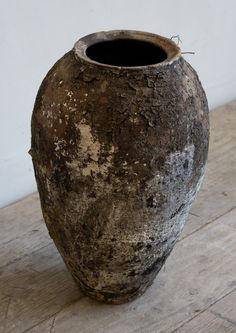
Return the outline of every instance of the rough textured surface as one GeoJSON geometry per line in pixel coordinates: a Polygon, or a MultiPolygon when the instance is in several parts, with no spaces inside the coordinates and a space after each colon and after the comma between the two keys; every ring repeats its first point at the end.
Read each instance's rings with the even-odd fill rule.
{"type": "Polygon", "coordinates": [[[144,70],[129,70],[100,67],[78,58],[72,50],[57,62],[47,75],[38,93],[32,118],[32,146],[31,150],[43,213],[49,232],[72,275],[83,291],[99,300],[114,303],[121,303],[141,294],[150,285],[171,251],[182,229],[192,202],[202,178],[207,155],[209,126],[207,102],[196,73],[182,57],[165,66],[145,68],[144,70]]]}
{"type": "Polygon", "coordinates": [[[41,212],[39,199],[36,193],[10,206],[0,209],[0,333],[29,333],[62,333],[66,332],[75,333],[81,332],[86,333],[167,333],[180,332],[224,333],[236,317],[236,294],[236,209],[235,205],[236,191],[236,101],[216,109],[210,113],[211,123],[211,131],[208,163],[202,187],[191,208],[187,223],[170,256],[151,286],[143,296],[131,302],[116,306],[99,303],[83,295],[73,282],[48,234],[41,212]],[[212,313],[218,317],[214,320],[212,313]]]}

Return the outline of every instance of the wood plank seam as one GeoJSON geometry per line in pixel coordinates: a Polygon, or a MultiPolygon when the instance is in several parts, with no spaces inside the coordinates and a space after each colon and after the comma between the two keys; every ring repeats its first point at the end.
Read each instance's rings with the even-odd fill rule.
{"type": "Polygon", "coordinates": [[[29,253],[25,254],[22,256],[18,258],[14,259],[6,264],[2,266],[0,266],[0,269],[6,268],[11,265],[14,264],[23,259],[30,256],[36,252],[37,252],[51,245],[51,243],[48,244],[38,248],[33,251],[29,253]]]}
{"type": "Polygon", "coordinates": [[[192,213],[190,210],[189,214],[196,217],[200,217],[201,216],[195,213],[192,213]]]}
{"type": "Polygon", "coordinates": [[[236,288],[235,288],[231,290],[230,291],[223,295],[212,303],[207,307],[201,310],[195,315],[191,317],[187,320],[181,324],[172,331],[169,333],[173,333],[178,332],[179,329],[183,327],[188,323],[202,314],[208,310],[210,310],[210,308],[219,302],[232,293],[236,291],[236,288]]]}
{"type": "Polygon", "coordinates": [[[21,332],[21,333],[25,333],[36,327],[41,324],[53,318],[51,326],[52,328],[52,323],[54,327],[55,320],[57,315],[68,307],[86,297],[83,294],[82,296],[71,302],[67,302],[63,307],[51,315],[46,318],[45,318],[32,326],[21,332]]]}
{"type": "Polygon", "coordinates": [[[52,333],[54,326],[55,320],[57,315],[56,313],[52,321],[52,323],[50,329],[50,333],[52,333]]]}
{"type": "MultiPolygon", "coordinates": [[[[21,234],[21,235],[11,239],[5,242],[3,242],[2,241],[1,246],[4,245],[8,244],[16,240],[20,239],[24,236],[28,234],[27,233],[30,231],[26,231],[25,233],[21,234]]],[[[41,223],[45,223],[44,220],[45,219],[40,219],[36,221],[35,220],[35,224],[39,225],[37,224],[41,223]]],[[[32,229],[32,231],[34,230],[36,229],[32,229]]]]}
{"type": "Polygon", "coordinates": [[[4,322],[3,329],[3,333],[5,333],[7,326],[7,321],[9,309],[11,301],[11,298],[13,297],[9,296],[8,297],[8,302],[6,308],[6,310],[4,316],[4,322]]]}
{"type": "Polygon", "coordinates": [[[188,234],[182,238],[177,241],[177,242],[181,242],[186,239],[190,236],[194,234],[208,226],[212,223],[216,222],[219,219],[225,215],[229,213],[235,209],[236,209],[236,206],[231,207],[230,209],[219,215],[213,219],[201,226],[197,229],[193,231],[194,232],[188,234]]]}
{"type": "Polygon", "coordinates": [[[236,321],[234,321],[227,317],[222,315],[219,313],[215,311],[210,311],[210,312],[224,321],[226,321],[236,327],[236,321]]]}

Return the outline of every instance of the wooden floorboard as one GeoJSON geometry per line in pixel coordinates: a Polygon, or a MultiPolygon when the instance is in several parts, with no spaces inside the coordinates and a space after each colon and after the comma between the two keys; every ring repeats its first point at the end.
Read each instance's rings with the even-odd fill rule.
{"type": "Polygon", "coordinates": [[[211,138],[209,160],[203,185],[193,206],[186,226],[178,243],[152,287],[139,299],[129,304],[114,306],[97,303],[82,295],[72,280],[50,238],[42,218],[38,196],[34,194],[21,201],[0,210],[0,332],[52,332],[119,333],[139,332],[148,333],[187,333],[185,332],[214,333],[236,332],[235,320],[236,315],[236,166],[236,101],[211,112],[211,138]]]}
{"type": "Polygon", "coordinates": [[[236,291],[230,293],[211,306],[205,311],[194,318],[180,328],[175,331],[175,333],[209,333],[236,333],[236,291]]]}
{"type": "Polygon", "coordinates": [[[226,106],[219,108],[211,113],[211,133],[208,162],[205,177],[200,191],[192,207],[191,213],[195,215],[190,215],[181,237],[185,237],[189,234],[197,230],[202,226],[212,221],[219,216],[226,213],[231,209],[236,206],[236,101],[226,106]]]}
{"type": "Polygon", "coordinates": [[[201,312],[226,294],[236,289],[236,263],[235,259],[236,247],[235,236],[236,232],[235,223],[236,211],[232,211],[212,224],[205,227],[177,244],[174,252],[170,257],[165,267],[150,289],[139,299],[131,303],[118,306],[105,305],[97,303],[85,297],[62,310],[55,317],[54,326],[55,332],[64,332],[69,329],[73,332],[77,332],[78,326],[82,332],[112,332],[117,333],[128,332],[161,332],[170,333],[185,322],[194,317],[196,313],[201,312]]]}

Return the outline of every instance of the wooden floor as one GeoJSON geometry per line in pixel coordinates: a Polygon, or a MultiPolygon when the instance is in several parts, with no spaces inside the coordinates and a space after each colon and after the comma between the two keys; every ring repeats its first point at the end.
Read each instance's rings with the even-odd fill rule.
{"type": "Polygon", "coordinates": [[[87,298],[78,290],[49,237],[41,215],[37,193],[0,211],[0,332],[13,332],[100,333],[220,333],[236,332],[236,101],[211,112],[211,140],[208,167],[203,185],[193,206],[186,226],[181,237],[166,264],[150,289],[139,299],[128,304],[115,306],[98,303],[87,298]]]}

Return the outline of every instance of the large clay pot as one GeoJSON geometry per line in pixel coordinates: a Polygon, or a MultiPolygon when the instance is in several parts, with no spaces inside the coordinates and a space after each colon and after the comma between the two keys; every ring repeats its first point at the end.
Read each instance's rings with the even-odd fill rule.
{"type": "Polygon", "coordinates": [[[90,296],[99,300],[112,303],[126,302],[143,293],[152,282],[170,253],[185,223],[189,210],[202,179],[207,158],[209,129],[207,100],[196,73],[183,58],[179,49],[173,41],[154,34],[134,31],[110,31],[92,34],[79,40],[72,49],[59,60],[48,73],[39,90],[32,117],[32,156],[44,218],[50,234],[68,269],[82,290],[90,296]]]}

